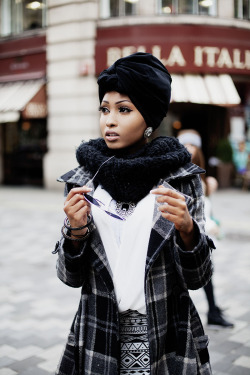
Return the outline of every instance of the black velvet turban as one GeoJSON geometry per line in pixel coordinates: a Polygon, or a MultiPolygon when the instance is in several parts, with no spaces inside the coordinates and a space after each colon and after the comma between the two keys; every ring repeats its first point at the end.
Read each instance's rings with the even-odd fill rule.
{"type": "Polygon", "coordinates": [[[100,104],[106,92],[115,91],[127,95],[143,117],[147,125],[155,130],[160,124],[167,113],[171,94],[171,77],[169,73],[162,63],[155,57],[148,53],[136,53],[129,56],[119,59],[112,65],[101,73],[98,79],[100,104]]]}

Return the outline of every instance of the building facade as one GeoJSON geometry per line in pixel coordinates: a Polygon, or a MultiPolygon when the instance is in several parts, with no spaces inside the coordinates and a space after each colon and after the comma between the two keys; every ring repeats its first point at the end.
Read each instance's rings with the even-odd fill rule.
{"type": "MultiPolygon", "coordinates": [[[[180,129],[191,128],[198,130],[202,136],[204,152],[207,160],[216,155],[216,148],[219,140],[229,136],[234,143],[243,139],[250,140],[250,0],[146,0],[94,0],[90,1],[48,0],[40,10],[40,25],[46,25],[46,74],[38,77],[40,59],[35,63],[37,75],[32,77],[36,82],[46,76],[46,149],[42,156],[42,183],[49,188],[59,187],[56,178],[76,165],[75,150],[81,141],[99,136],[98,111],[98,96],[96,78],[100,72],[111,64],[118,58],[137,51],[150,52],[159,58],[171,73],[173,79],[172,90],[172,97],[168,115],[159,128],[157,135],[166,135],[175,136],[180,129]]],[[[0,43],[0,63],[9,66],[11,62],[3,59],[20,57],[21,51],[17,47],[18,56],[10,55],[9,49],[12,43],[30,35],[38,40],[45,31],[41,28],[28,29],[28,23],[22,22],[18,29],[24,30],[17,35],[5,22],[1,24],[2,36],[0,43]]],[[[9,114],[5,105],[4,111],[0,106],[0,128],[10,130],[16,122],[7,121],[9,114]]],[[[1,142],[2,168],[2,182],[6,184],[6,139],[1,142]]],[[[14,76],[13,69],[11,74],[0,74],[1,85],[11,81],[19,82],[24,76],[14,76]]],[[[1,0],[1,7],[5,12],[5,21],[8,13],[7,0],[1,0]]],[[[25,107],[21,107],[19,121],[27,123],[25,116],[25,107]]],[[[23,60],[19,63],[24,71],[26,62],[23,51],[23,60]]],[[[19,1],[26,5],[37,2],[19,1]]],[[[25,102],[27,107],[34,98],[25,102]]],[[[32,71],[26,64],[27,73],[32,71]]],[[[216,173],[211,166],[211,174],[216,173]]],[[[32,80],[27,75],[26,80],[32,80]]]]}

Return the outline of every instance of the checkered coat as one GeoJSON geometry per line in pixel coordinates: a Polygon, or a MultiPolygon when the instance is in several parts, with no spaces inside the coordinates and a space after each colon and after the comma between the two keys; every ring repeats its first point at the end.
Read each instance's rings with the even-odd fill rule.
{"type": "MultiPolygon", "coordinates": [[[[203,197],[199,174],[200,168],[190,163],[164,179],[159,183],[182,192],[185,196],[188,208],[194,220],[197,239],[197,243],[193,251],[183,251],[180,236],[172,223],[163,218],[157,208],[159,203],[155,203],[153,222],[148,249],[145,270],[145,288],[151,368],[151,375],[210,375],[211,371],[207,347],[208,339],[204,332],[199,316],[189,295],[188,289],[197,289],[203,287],[209,280],[212,274],[211,251],[214,246],[212,241],[203,232],[204,224],[203,197]]],[[[57,370],[56,375],[119,375],[119,319],[118,308],[110,268],[100,236],[94,225],[90,237],[83,244],[79,251],[74,250],[69,240],[62,239],[57,242],[54,253],[58,253],[57,271],[59,279],[70,287],[82,287],[80,303],[69,334],[67,343],[57,370]]],[[[90,177],[81,166],[58,179],[66,182],[66,193],[74,186],[81,186],[87,182],[90,177]]]]}

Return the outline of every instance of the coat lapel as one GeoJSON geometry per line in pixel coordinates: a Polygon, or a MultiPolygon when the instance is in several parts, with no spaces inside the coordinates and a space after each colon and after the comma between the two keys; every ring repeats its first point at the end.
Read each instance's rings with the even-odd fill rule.
{"type": "MultiPolygon", "coordinates": [[[[104,283],[107,287],[110,292],[114,291],[114,287],[111,274],[112,276],[111,270],[104,247],[99,234],[96,230],[90,242],[90,247],[94,250],[90,253],[90,257],[92,265],[102,278],[104,283]]],[[[86,184],[90,180],[92,176],[85,171],[83,167],[77,167],[58,178],[58,182],[64,182],[73,186],[82,186],[86,184]]]]}
{"type": "MultiPolygon", "coordinates": [[[[155,200],[155,205],[153,217],[153,225],[150,236],[148,250],[147,254],[146,269],[146,274],[147,274],[151,266],[160,252],[171,235],[172,231],[174,231],[175,227],[173,223],[163,218],[159,209],[160,204],[155,200]]],[[[160,184],[170,189],[175,190],[167,181],[160,181],[159,185],[160,184]]]]}

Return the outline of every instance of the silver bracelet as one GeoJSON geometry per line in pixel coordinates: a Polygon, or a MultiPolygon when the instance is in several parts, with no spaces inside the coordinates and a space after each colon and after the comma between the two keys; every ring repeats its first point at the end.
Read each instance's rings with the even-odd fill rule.
{"type": "Polygon", "coordinates": [[[68,231],[67,228],[68,227],[63,226],[61,230],[61,232],[64,238],[72,241],[78,241],[78,242],[86,240],[89,236],[90,235],[90,231],[88,227],[87,230],[85,234],[83,235],[78,235],[74,236],[77,238],[73,238],[66,233],[68,231]]]}
{"type": "Polygon", "coordinates": [[[72,230],[74,231],[81,230],[85,228],[88,228],[91,223],[92,223],[93,219],[91,214],[90,213],[87,217],[88,219],[87,224],[83,226],[79,227],[71,227],[69,221],[68,217],[65,218],[64,222],[64,226],[67,230],[72,231],[72,230]]]}

